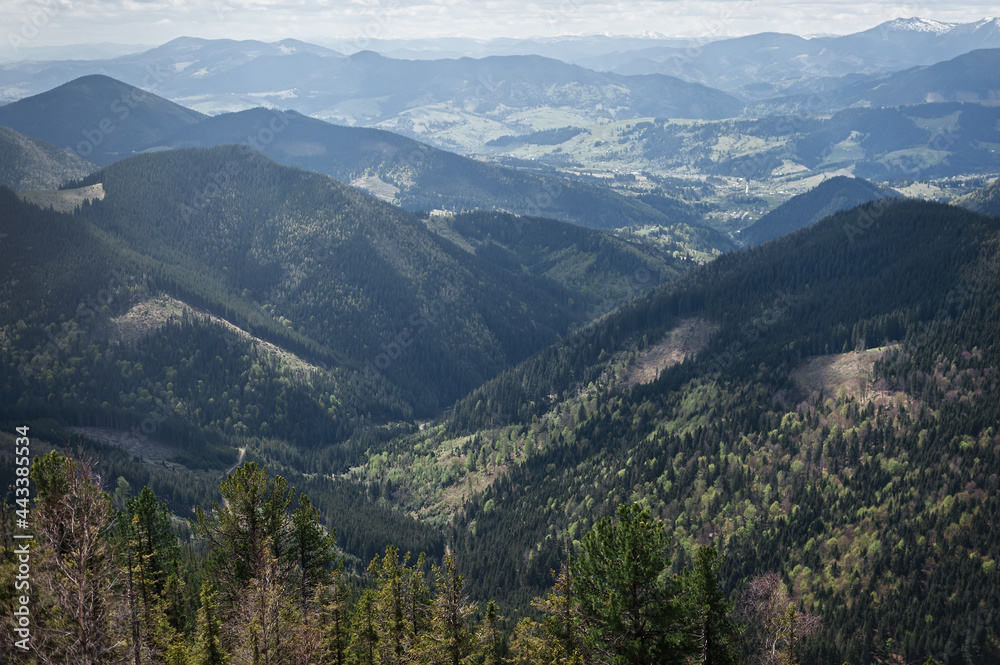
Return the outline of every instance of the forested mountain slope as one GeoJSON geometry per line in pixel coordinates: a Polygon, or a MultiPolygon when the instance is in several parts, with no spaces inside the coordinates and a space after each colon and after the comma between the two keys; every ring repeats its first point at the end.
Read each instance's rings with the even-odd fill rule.
{"type": "Polygon", "coordinates": [[[995,216],[1000,216],[1000,180],[994,180],[992,183],[981,189],[976,191],[959,201],[960,205],[974,211],[995,216]]]}
{"type": "MultiPolygon", "coordinates": [[[[21,132],[49,141],[103,166],[144,151],[237,144],[248,146],[283,164],[330,175],[412,211],[442,209],[456,212],[473,209],[496,210],[561,219],[594,228],[617,228],[652,224],[689,230],[689,220],[678,219],[644,203],[606,188],[553,175],[539,175],[471,159],[384,130],[338,126],[294,112],[260,108],[208,117],[143,90],[104,76],[87,76],[0,109],[0,120],[21,132]]],[[[713,249],[728,250],[728,244],[713,249]]]]}
{"type": "Polygon", "coordinates": [[[136,151],[151,145],[185,125],[204,119],[205,115],[104,75],[95,74],[79,78],[42,93],[0,107],[0,124],[56,145],[102,166],[131,155],[136,151]]]}
{"type": "Polygon", "coordinates": [[[48,188],[56,188],[67,180],[79,178],[94,170],[96,166],[72,153],[60,149],[44,141],[30,137],[7,127],[0,126],[0,185],[18,191],[48,188]]]}
{"type": "Polygon", "coordinates": [[[26,414],[47,415],[71,424],[128,428],[154,417],[159,437],[186,442],[210,430],[225,437],[250,435],[273,438],[323,455],[304,465],[334,466],[350,454],[338,445],[361,427],[434,413],[503,369],[556,340],[574,321],[582,321],[681,273],[692,265],[596,232],[552,220],[501,217],[492,221],[492,234],[532,243],[532,254],[519,265],[457,245],[426,227],[428,223],[326,177],[278,165],[248,148],[233,146],[202,150],[182,150],[138,156],[101,170],[78,184],[103,186],[105,198],[87,204],[73,217],[43,211],[16,200],[3,210],[10,237],[4,243],[6,405],[26,414]]]}
{"type": "Polygon", "coordinates": [[[839,211],[852,208],[863,203],[886,197],[898,197],[897,193],[884,190],[862,179],[843,176],[837,176],[824,181],[811,190],[792,198],[768,213],[756,222],[740,232],[739,238],[749,245],[756,245],[811,225],[839,211]]]}
{"type": "Polygon", "coordinates": [[[773,108],[777,109],[816,112],[845,109],[853,106],[884,107],[920,104],[928,102],[964,102],[987,103],[994,101],[1000,78],[997,67],[1000,62],[1000,48],[976,49],[945,61],[918,67],[909,68],[884,77],[860,82],[812,95],[790,96],[786,99],[772,100],[773,108]]]}
{"type": "Polygon", "coordinates": [[[1000,644],[991,590],[997,586],[997,473],[1000,361],[995,344],[1000,317],[993,295],[1000,286],[1000,222],[955,208],[919,202],[877,202],[840,214],[760,248],[730,254],[632,303],[476,390],[439,428],[398,444],[367,469],[374,481],[390,479],[400,499],[413,492],[405,467],[393,466],[393,450],[437,451],[439,467],[449,469],[455,488],[477,488],[454,521],[456,548],[477,594],[505,592],[522,602],[543,587],[565,553],[562,545],[625,502],[640,501],[665,521],[685,562],[700,544],[714,544],[724,556],[724,577],[734,593],[749,576],[773,571],[782,575],[805,610],[821,616],[824,630],[803,645],[810,663],[872,663],[894,658],[921,662],[930,655],[953,662],[998,662],[1000,644]],[[693,359],[668,366],[650,383],[623,381],[627,364],[687,320],[713,322],[719,330],[693,359]]]}
{"type": "Polygon", "coordinates": [[[244,143],[281,163],[326,174],[369,191],[408,210],[495,210],[560,219],[595,228],[613,228],[645,224],[671,225],[678,222],[644,203],[603,188],[554,176],[541,176],[468,158],[383,130],[335,125],[291,111],[259,109],[223,114],[182,129],[162,143],[171,148],[208,147],[230,143],[244,143]]]}

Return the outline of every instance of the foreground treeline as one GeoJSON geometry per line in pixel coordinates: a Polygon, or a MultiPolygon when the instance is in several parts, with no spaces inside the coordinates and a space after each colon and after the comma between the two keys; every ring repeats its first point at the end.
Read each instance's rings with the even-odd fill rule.
{"type": "Polygon", "coordinates": [[[0,602],[6,611],[0,631],[10,662],[222,664],[373,663],[794,663],[798,643],[818,626],[819,618],[801,612],[776,573],[749,580],[738,602],[732,604],[717,584],[718,561],[714,549],[701,548],[691,568],[675,568],[664,527],[637,504],[620,506],[615,517],[600,521],[569,552],[548,596],[534,599],[528,618],[503,617],[497,603],[470,603],[454,557],[446,555],[438,566],[390,547],[359,574],[348,571],[335,549],[335,533],[325,530],[307,496],[252,462],[242,465],[220,483],[221,502],[208,511],[198,509],[189,525],[195,536],[182,542],[174,524],[177,520],[147,487],[135,496],[121,478],[111,495],[104,490],[95,464],[52,453],[36,458],[30,470],[36,493],[31,503],[3,504],[0,602]],[[24,527],[14,516],[30,524],[30,573],[21,569],[24,527]],[[26,606],[28,635],[16,632],[9,608],[26,606]]]}

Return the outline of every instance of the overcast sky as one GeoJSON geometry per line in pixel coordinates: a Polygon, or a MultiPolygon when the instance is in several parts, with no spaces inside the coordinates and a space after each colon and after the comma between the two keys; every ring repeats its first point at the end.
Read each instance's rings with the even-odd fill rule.
{"type": "Polygon", "coordinates": [[[15,45],[28,47],[104,42],[131,44],[159,44],[180,36],[274,40],[290,37],[311,41],[344,38],[404,38],[458,36],[480,38],[546,36],[565,34],[639,34],[650,30],[671,37],[722,37],[776,30],[803,35],[852,33],[894,18],[915,16],[945,22],[969,22],[1000,13],[995,0],[958,3],[923,0],[904,2],[847,2],[784,0],[640,0],[632,2],[597,0],[508,1],[482,0],[3,0],[0,4],[0,23],[5,49],[15,45]]]}

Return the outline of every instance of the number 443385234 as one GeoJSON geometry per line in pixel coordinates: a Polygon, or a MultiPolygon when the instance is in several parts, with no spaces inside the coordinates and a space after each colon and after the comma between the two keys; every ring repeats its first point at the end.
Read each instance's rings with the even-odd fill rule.
{"type": "Polygon", "coordinates": [[[16,438],[15,461],[16,471],[15,490],[17,510],[15,511],[17,518],[17,526],[22,529],[28,529],[28,522],[30,490],[29,484],[30,462],[30,441],[28,436],[29,426],[22,426],[15,429],[20,436],[16,438]]]}

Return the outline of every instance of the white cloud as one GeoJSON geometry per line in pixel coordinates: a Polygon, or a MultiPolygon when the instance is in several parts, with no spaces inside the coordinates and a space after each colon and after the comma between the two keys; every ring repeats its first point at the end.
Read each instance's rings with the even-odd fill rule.
{"type": "Polygon", "coordinates": [[[966,22],[997,14],[995,3],[974,1],[960,4],[924,1],[835,3],[810,0],[639,0],[630,3],[605,0],[532,0],[472,2],[468,0],[114,0],[6,0],[0,8],[0,24],[16,37],[25,29],[34,45],[112,41],[139,43],[159,43],[180,36],[276,39],[288,36],[303,38],[351,38],[375,25],[381,38],[410,38],[426,36],[520,37],[563,34],[619,33],[632,35],[652,30],[670,36],[722,36],[777,31],[801,34],[846,33],[866,29],[892,18],[915,16],[949,22],[966,22]]]}

